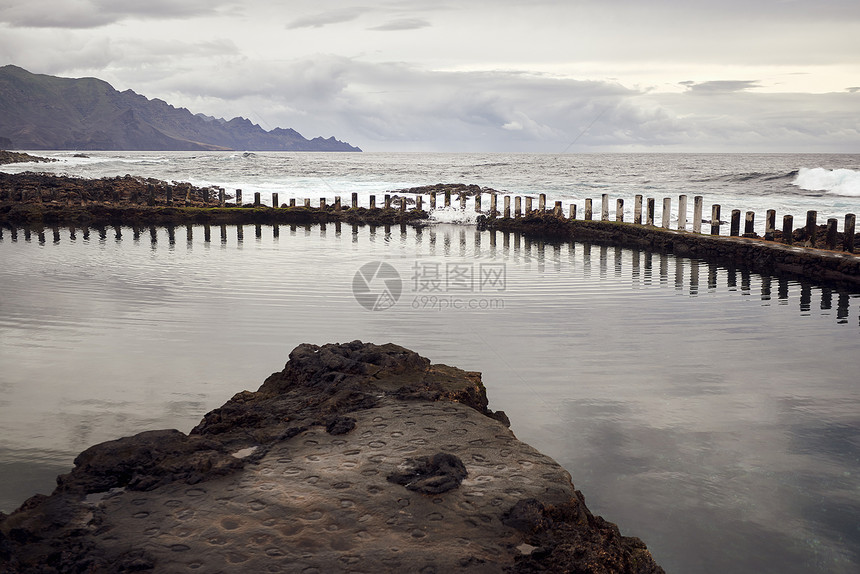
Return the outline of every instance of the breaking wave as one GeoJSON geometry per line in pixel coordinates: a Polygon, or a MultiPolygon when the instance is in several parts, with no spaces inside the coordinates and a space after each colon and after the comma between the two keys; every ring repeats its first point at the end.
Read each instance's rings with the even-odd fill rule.
{"type": "Polygon", "coordinates": [[[792,183],[802,189],[812,191],[823,191],[835,195],[853,197],[860,197],[860,171],[848,169],[800,168],[792,183]]]}

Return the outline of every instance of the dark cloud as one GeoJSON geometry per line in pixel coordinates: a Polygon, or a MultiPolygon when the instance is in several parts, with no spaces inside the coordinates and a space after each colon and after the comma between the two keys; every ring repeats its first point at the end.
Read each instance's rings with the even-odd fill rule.
{"type": "Polygon", "coordinates": [[[384,24],[370,28],[370,30],[383,31],[399,31],[419,29],[431,26],[431,25],[428,21],[418,18],[403,18],[401,19],[393,20],[384,24]]]}
{"type": "Polygon", "coordinates": [[[754,88],[759,87],[759,80],[716,80],[696,83],[691,81],[679,82],[683,85],[687,86],[689,92],[697,94],[721,94],[744,91],[754,88]]]}
{"type": "Polygon", "coordinates": [[[320,28],[328,25],[352,21],[371,10],[366,7],[357,6],[331,10],[302,17],[294,20],[287,24],[287,29],[312,28],[320,28]]]}
{"type": "Polygon", "coordinates": [[[172,0],[149,0],[145,2],[134,0],[31,0],[27,2],[0,2],[0,22],[13,26],[36,28],[53,28],[86,29],[102,26],[131,18],[161,19],[186,18],[215,13],[219,7],[235,3],[227,1],[190,0],[179,2],[172,0]]]}

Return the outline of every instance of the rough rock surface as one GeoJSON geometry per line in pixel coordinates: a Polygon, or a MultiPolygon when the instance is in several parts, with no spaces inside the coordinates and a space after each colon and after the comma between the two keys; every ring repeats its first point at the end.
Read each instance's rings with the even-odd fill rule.
{"type": "Polygon", "coordinates": [[[242,392],[210,414],[187,436],[177,431],[154,431],[94,446],[80,455],[72,472],[58,478],[58,487],[51,496],[34,496],[9,517],[0,516],[0,572],[515,572],[662,572],[640,540],[621,536],[616,526],[592,515],[559,464],[513,437],[503,414],[489,412],[480,374],[435,364],[411,351],[392,344],[377,346],[356,341],[345,345],[297,346],[284,370],[269,377],[256,393],[242,392]]]}

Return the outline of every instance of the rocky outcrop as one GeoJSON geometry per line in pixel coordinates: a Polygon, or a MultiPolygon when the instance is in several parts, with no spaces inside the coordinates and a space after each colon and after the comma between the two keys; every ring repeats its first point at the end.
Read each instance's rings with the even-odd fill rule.
{"type": "Polygon", "coordinates": [[[640,540],[622,536],[614,525],[590,513],[564,468],[514,437],[503,414],[490,411],[480,374],[433,363],[411,351],[393,344],[379,345],[355,343],[297,346],[284,370],[269,377],[257,392],[242,392],[206,416],[188,436],[176,431],[153,431],[91,447],[76,459],[74,471],[60,478],[52,496],[35,496],[8,517],[0,516],[0,572],[337,572],[662,572],[640,540]]]}
{"type": "Polygon", "coordinates": [[[149,99],[130,90],[119,92],[106,82],[93,78],[70,79],[31,73],[19,67],[9,65],[0,67],[0,141],[4,147],[19,149],[140,150],[206,150],[311,151],[362,151],[333,137],[307,139],[294,130],[278,128],[268,131],[244,118],[234,118],[228,121],[195,114],[184,108],[177,108],[161,100],[149,99]]]}
{"type": "MultiPolygon", "coordinates": [[[[0,165],[13,163],[38,162],[44,163],[57,161],[56,159],[44,158],[24,153],[12,152],[0,150],[0,165]]],[[[2,143],[2,139],[0,139],[0,143],[2,143]]]]}

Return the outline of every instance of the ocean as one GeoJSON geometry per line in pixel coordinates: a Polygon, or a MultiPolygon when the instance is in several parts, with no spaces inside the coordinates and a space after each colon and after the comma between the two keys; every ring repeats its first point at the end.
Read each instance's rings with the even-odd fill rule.
{"type": "MultiPolygon", "coordinates": [[[[683,257],[574,242],[551,243],[450,222],[472,220],[453,210],[436,213],[430,227],[323,225],[213,226],[208,241],[202,226],[70,229],[2,229],[0,248],[0,511],[9,512],[36,492],[51,492],[56,474],[68,471],[76,454],[93,444],[147,430],[173,427],[187,433],[204,415],[243,389],[256,390],[298,344],[351,341],[395,342],[438,362],[482,372],[492,408],[507,411],[516,436],[556,459],[569,471],[591,509],[647,543],[658,562],[670,573],[854,573],[860,566],[860,387],[860,293],[683,257]],[[388,262],[402,282],[391,305],[368,311],[355,289],[365,265],[388,262]]],[[[95,177],[129,174],[304,198],[376,194],[429,183],[473,183],[513,194],[546,193],[550,201],[578,202],[607,192],[613,197],[698,195],[729,209],[773,209],[802,218],[807,209],[817,209],[820,220],[857,211],[860,155],[632,155],[556,156],[489,154],[288,154],[88,153],[88,159],[54,151],[60,163],[2,167],[5,171],[29,169],[95,177]]]]}

